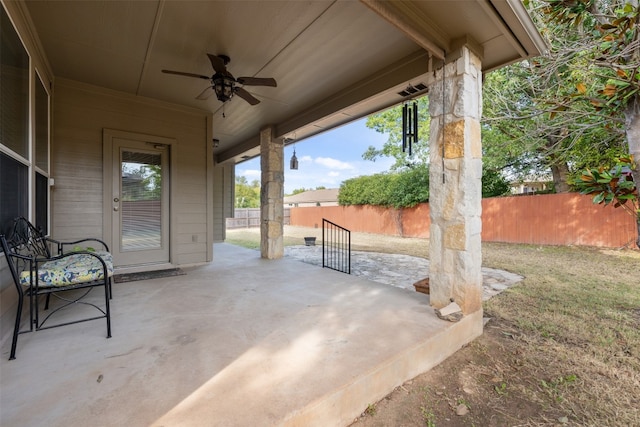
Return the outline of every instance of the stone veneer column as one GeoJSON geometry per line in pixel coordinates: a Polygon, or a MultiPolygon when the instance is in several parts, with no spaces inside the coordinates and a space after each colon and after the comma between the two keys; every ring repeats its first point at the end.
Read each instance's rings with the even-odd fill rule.
{"type": "Polygon", "coordinates": [[[283,257],[283,232],[284,210],[283,204],[284,190],[284,144],[282,139],[273,139],[273,126],[268,126],[260,130],[261,179],[261,258],[278,259],[283,257]]]}
{"type": "Polygon", "coordinates": [[[433,82],[429,86],[429,106],[431,119],[430,134],[430,169],[429,198],[431,223],[430,232],[430,303],[435,308],[442,308],[454,300],[466,315],[482,309],[481,200],[482,157],[480,120],[481,116],[481,59],[464,45],[460,50],[459,58],[437,71],[433,82]],[[443,84],[442,73],[446,76],[443,84]]]}

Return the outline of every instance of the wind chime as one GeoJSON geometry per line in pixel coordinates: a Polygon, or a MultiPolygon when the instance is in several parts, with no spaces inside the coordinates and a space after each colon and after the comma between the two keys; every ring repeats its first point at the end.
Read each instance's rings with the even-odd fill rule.
{"type": "Polygon", "coordinates": [[[412,144],[418,142],[418,104],[416,100],[411,103],[404,103],[402,111],[402,148],[403,152],[407,152],[410,157],[412,154],[412,144]]]}

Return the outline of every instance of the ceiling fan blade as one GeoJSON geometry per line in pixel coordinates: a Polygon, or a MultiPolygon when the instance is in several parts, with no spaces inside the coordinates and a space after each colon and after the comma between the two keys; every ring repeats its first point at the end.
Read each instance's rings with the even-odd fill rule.
{"type": "Polygon", "coordinates": [[[245,77],[239,77],[237,80],[240,84],[254,86],[266,86],[277,87],[277,84],[274,78],[245,77]]]}
{"type": "Polygon", "coordinates": [[[209,86],[203,90],[196,98],[196,99],[201,100],[206,100],[208,99],[215,93],[212,87],[210,86],[209,86]]]}
{"type": "Polygon", "coordinates": [[[260,103],[260,101],[256,98],[252,96],[249,92],[242,88],[237,87],[234,89],[234,93],[236,94],[246,101],[250,104],[252,105],[256,105],[260,103]]]}
{"type": "Polygon", "coordinates": [[[228,72],[226,68],[225,60],[222,58],[218,56],[210,54],[207,54],[214,70],[218,73],[225,74],[229,73],[228,72]]]}
{"type": "Polygon", "coordinates": [[[212,79],[211,78],[210,76],[206,76],[198,74],[183,72],[178,71],[164,70],[163,68],[162,72],[164,73],[178,75],[190,77],[194,77],[203,79],[208,80],[212,79]]]}

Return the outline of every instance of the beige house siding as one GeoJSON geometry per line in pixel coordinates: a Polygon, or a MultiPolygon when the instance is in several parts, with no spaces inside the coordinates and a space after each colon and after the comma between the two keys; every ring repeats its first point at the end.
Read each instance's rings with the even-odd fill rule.
{"type": "Polygon", "coordinates": [[[61,79],[56,82],[53,106],[52,153],[52,176],[56,182],[52,192],[52,235],[61,239],[72,239],[90,235],[99,237],[110,243],[111,236],[103,231],[103,131],[107,129],[172,138],[177,142],[171,147],[172,166],[171,203],[173,217],[171,223],[172,255],[171,262],[176,265],[186,265],[210,261],[210,247],[213,243],[208,211],[208,203],[214,196],[208,189],[208,168],[212,167],[210,148],[209,112],[192,110],[79,83],[61,79]]]}

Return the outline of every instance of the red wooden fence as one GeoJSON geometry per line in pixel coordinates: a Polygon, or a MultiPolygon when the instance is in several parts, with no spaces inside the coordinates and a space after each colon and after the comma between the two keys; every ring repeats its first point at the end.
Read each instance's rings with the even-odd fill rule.
{"type": "MultiPolygon", "coordinates": [[[[617,248],[625,246],[634,247],[636,236],[636,227],[633,216],[621,208],[614,208],[610,206],[594,205],[590,196],[569,193],[563,194],[538,195],[482,199],[482,219],[483,223],[482,240],[486,242],[502,242],[553,245],[579,245],[617,248]]],[[[321,227],[323,217],[352,231],[408,237],[428,238],[430,221],[428,204],[422,204],[413,208],[397,209],[368,206],[336,206],[291,208],[291,226],[321,227]]]]}

